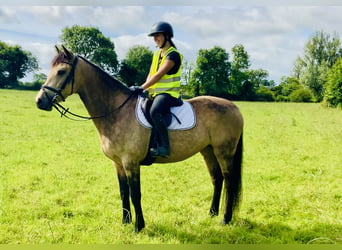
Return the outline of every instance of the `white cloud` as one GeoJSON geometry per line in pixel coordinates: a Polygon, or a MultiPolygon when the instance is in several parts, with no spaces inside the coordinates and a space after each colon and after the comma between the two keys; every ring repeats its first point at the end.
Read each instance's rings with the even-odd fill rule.
{"type": "Polygon", "coordinates": [[[38,58],[39,58],[39,63],[42,68],[43,71],[44,69],[44,73],[48,73],[48,68],[49,70],[51,61],[55,54],[55,51],[54,46],[50,45],[52,44],[41,43],[35,42],[37,43],[29,43],[27,44],[22,48],[29,51],[38,58]]]}
{"type": "Polygon", "coordinates": [[[125,35],[110,39],[114,42],[115,46],[115,50],[118,56],[121,60],[125,58],[126,54],[130,48],[136,45],[140,45],[149,47],[152,51],[153,47],[153,43],[150,37],[149,37],[145,34],[140,34],[135,36],[129,35],[125,35]]]}
{"type": "Polygon", "coordinates": [[[18,22],[18,21],[15,15],[15,11],[13,9],[7,8],[3,7],[5,8],[0,8],[0,24],[5,24],[14,23],[18,22]]]}
{"type": "Polygon", "coordinates": [[[31,6],[33,7],[26,8],[22,8],[20,12],[28,14],[31,18],[32,18],[36,20],[45,24],[53,25],[57,23],[64,23],[64,19],[68,16],[66,16],[67,12],[65,10],[66,8],[62,6],[31,6]]]}
{"type": "Polygon", "coordinates": [[[124,34],[138,33],[142,29],[146,28],[146,22],[147,16],[145,10],[143,6],[110,7],[94,6],[96,7],[88,6],[70,6],[66,8],[68,15],[70,19],[70,23],[87,26],[92,26],[97,27],[104,31],[112,35],[124,34]]]}
{"type": "Polygon", "coordinates": [[[26,6],[0,7],[0,30],[1,40],[10,40],[28,50],[38,57],[45,74],[54,53],[53,45],[57,42],[62,29],[67,26],[77,25],[98,27],[106,37],[110,37],[115,44],[115,50],[120,60],[124,58],[129,48],[135,45],[143,45],[155,50],[153,39],[146,36],[154,22],[162,20],[168,21],[173,25],[175,32],[174,41],[187,60],[195,60],[197,53],[199,49],[209,49],[216,45],[223,47],[229,52],[235,44],[243,44],[251,58],[252,68],[262,68],[269,71],[271,79],[279,80],[282,75],[288,75],[297,56],[302,53],[305,44],[315,31],[322,30],[330,33],[335,31],[342,34],[342,6],[259,6],[237,5],[235,6],[97,6],[26,6]]]}

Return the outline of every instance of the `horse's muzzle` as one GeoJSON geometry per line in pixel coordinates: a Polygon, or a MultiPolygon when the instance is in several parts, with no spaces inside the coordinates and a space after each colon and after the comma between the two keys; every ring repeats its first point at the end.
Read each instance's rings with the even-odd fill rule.
{"type": "Polygon", "coordinates": [[[52,99],[54,98],[50,97],[43,89],[37,94],[36,99],[36,104],[39,109],[47,111],[51,111],[53,107],[52,99]]]}

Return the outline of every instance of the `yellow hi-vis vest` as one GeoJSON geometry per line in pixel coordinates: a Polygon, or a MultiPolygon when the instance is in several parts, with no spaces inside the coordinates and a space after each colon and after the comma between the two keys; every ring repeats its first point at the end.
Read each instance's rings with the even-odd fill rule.
{"type": "MultiPolygon", "coordinates": [[[[167,93],[176,98],[178,98],[180,94],[180,89],[181,83],[180,85],[181,73],[181,67],[180,65],[178,72],[170,75],[166,74],[156,83],[148,89],[149,93],[153,96],[154,96],[160,93],[167,93]]],[[[182,56],[174,47],[170,47],[166,52],[164,56],[161,59],[160,63],[159,64],[159,59],[161,54],[161,50],[159,50],[155,51],[153,56],[151,70],[151,76],[155,75],[157,72],[159,68],[165,61],[167,57],[167,55],[173,51],[175,51],[180,54],[180,59],[182,62],[182,56]]]]}

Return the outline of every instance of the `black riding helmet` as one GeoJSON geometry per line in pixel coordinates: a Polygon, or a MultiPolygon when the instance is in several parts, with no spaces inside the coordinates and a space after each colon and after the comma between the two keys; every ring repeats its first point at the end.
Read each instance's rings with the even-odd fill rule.
{"type": "Polygon", "coordinates": [[[148,36],[152,36],[158,33],[162,33],[164,35],[165,39],[163,45],[159,48],[163,48],[168,40],[171,44],[171,45],[175,47],[171,39],[173,36],[173,31],[172,27],[169,23],[165,22],[159,22],[157,23],[156,23],[152,26],[151,31],[148,35],[148,36]]]}
{"type": "Polygon", "coordinates": [[[152,36],[157,33],[163,33],[167,35],[171,38],[173,37],[173,31],[172,27],[169,23],[165,22],[157,22],[152,26],[151,31],[148,35],[148,36],[152,36]]]}

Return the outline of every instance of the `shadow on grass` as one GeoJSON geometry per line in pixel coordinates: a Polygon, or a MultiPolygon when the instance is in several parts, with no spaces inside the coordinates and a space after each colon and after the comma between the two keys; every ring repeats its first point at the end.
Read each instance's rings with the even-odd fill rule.
{"type": "Polygon", "coordinates": [[[341,243],[340,233],[342,229],[340,225],[321,224],[313,226],[309,229],[293,229],[285,224],[279,223],[260,224],[246,219],[241,219],[234,221],[231,225],[218,227],[212,226],[205,227],[201,226],[197,228],[196,226],[186,228],[181,226],[166,224],[167,225],[153,224],[148,227],[145,232],[148,236],[152,238],[167,239],[165,243],[170,239],[175,242],[183,243],[202,244],[332,244],[341,243]]]}

